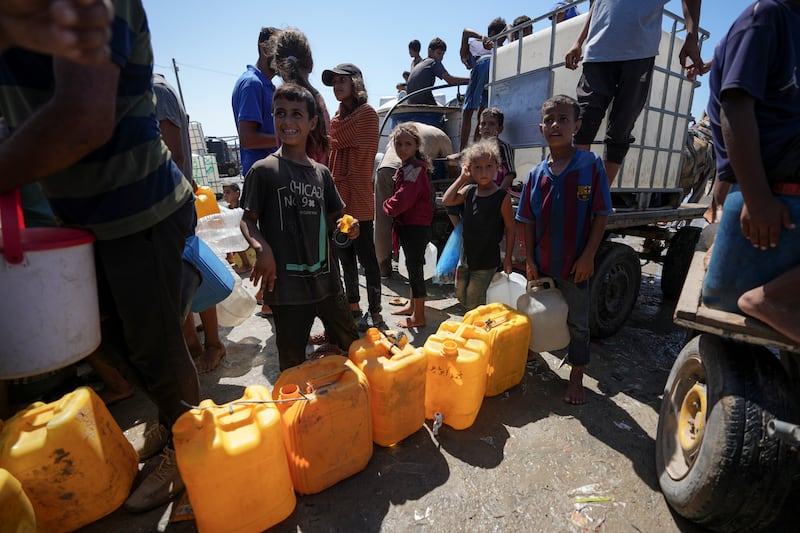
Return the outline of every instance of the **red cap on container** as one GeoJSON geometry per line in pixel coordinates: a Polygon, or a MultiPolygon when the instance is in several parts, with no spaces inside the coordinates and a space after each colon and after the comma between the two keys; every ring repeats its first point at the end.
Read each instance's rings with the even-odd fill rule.
{"type": "Polygon", "coordinates": [[[24,228],[19,190],[11,192],[0,195],[0,219],[2,226],[2,232],[0,236],[0,250],[9,264],[20,264],[23,260],[25,252],[51,250],[65,248],[82,245],[94,242],[95,238],[90,232],[72,228],[24,228]]]}

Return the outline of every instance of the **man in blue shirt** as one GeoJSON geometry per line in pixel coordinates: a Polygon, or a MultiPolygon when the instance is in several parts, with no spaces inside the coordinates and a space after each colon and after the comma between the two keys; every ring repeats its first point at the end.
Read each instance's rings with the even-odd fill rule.
{"type": "Polygon", "coordinates": [[[272,114],[272,98],[275,88],[271,80],[275,76],[275,72],[270,66],[270,53],[269,38],[280,30],[272,27],[261,28],[258,40],[259,58],[255,65],[248,65],[246,70],[237,81],[234,87],[232,97],[232,106],[239,137],[242,175],[246,175],[253,163],[265,157],[277,149],[277,139],[275,135],[272,114]]]}

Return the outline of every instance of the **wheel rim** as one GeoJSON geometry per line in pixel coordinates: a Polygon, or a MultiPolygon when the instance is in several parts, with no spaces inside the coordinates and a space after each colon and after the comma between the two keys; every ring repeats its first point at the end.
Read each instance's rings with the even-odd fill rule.
{"type": "Polygon", "coordinates": [[[605,316],[615,316],[621,312],[626,298],[626,294],[631,284],[631,276],[627,269],[619,263],[610,269],[603,283],[603,297],[605,316]]]}
{"type": "Polygon", "coordinates": [[[685,396],[680,410],[678,424],[678,438],[685,455],[691,457],[695,456],[702,440],[704,426],[706,415],[706,386],[702,383],[696,383],[688,392],[685,396]]]}
{"type": "Polygon", "coordinates": [[[702,445],[705,424],[707,416],[706,372],[701,360],[696,357],[690,357],[682,365],[675,379],[668,397],[664,398],[667,408],[662,416],[663,431],[662,436],[662,451],[666,471],[672,479],[679,480],[686,476],[692,468],[702,445]]]}

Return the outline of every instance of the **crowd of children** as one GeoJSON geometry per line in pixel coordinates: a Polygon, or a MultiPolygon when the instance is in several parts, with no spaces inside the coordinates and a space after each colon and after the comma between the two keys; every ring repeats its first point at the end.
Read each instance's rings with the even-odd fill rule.
{"type": "MultiPolygon", "coordinates": [[[[322,83],[333,88],[340,107],[331,121],[322,97],[309,81],[313,63],[309,42],[300,30],[265,28],[259,38],[259,64],[246,74],[274,93],[261,116],[247,114],[234,95],[234,111],[242,139],[258,130],[260,155],[248,165],[241,192],[237,184],[226,184],[223,194],[231,207],[243,207],[242,232],[255,253],[255,262],[241,251],[239,271],[260,288],[264,316],[273,318],[280,370],[305,362],[313,322],[318,317],[326,328],[323,341],[329,351],[345,351],[369,325],[386,328],[381,312],[381,279],[387,258],[376,253],[378,218],[388,216],[405,257],[409,289],[408,304],[393,312],[401,329],[426,326],[424,263],[434,212],[431,190],[431,162],[424,149],[426,126],[408,122],[397,124],[388,139],[399,164],[384,167],[393,172],[391,194],[381,197],[372,173],[379,140],[377,112],[368,104],[362,71],[350,62],[323,71],[322,83]],[[368,302],[365,314],[360,307],[358,264],[364,269],[368,302]],[[277,73],[284,81],[277,89],[268,80],[277,73]]],[[[610,186],[630,144],[630,131],[648,91],[652,65],[652,29],[642,29],[647,46],[643,56],[617,59],[614,72],[603,58],[621,44],[596,26],[598,20],[621,20],[604,15],[626,9],[619,0],[593,1],[582,36],[565,58],[566,68],[577,68],[586,40],[587,52],[577,98],[558,94],[542,103],[539,129],[547,146],[547,157],[527,173],[515,213],[509,189],[517,176],[512,147],[499,138],[505,122],[501,109],[485,108],[485,76],[478,77],[489,62],[479,57],[494,44],[488,39],[507,30],[504,19],[493,19],[486,36],[465,29],[461,56],[475,75],[463,113],[466,120],[479,108],[478,138],[470,143],[470,121],[462,126],[461,173],[442,197],[455,224],[462,224],[464,240],[455,293],[465,312],[485,303],[488,286],[499,269],[509,274],[517,222],[524,230],[527,280],[550,276],[568,303],[570,377],[563,400],[570,404],[584,404],[583,372],[590,359],[589,303],[595,256],[603,240],[607,217],[612,213],[610,186]],[[613,116],[625,119],[609,127],[604,158],[585,149],[593,140],[608,105],[613,116]],[[614,77],[632,73],[639,82],[612,95],[599,96],[600,87],[614,77]]],[[[775,60],[768,45],[756,46],[757,39],[727,38],[718,49],[713,62],[711,124],[723,178],[735,183],[725,205],[720,233],[730,237],[726,248],[716,248],[710,267],[715,285],[708,281],[702,295],[709,303],[758,317],[796,341],[800,339],[796,320],[787,318],[798,301],[797,233],[797,120],[784,114],[799,109],[793,46],[785,59],[775,60]],[[737,271],[724,271],[723,263],[733,256],[746,256],[751,264],[771,263],[773,269],[744,277],[737,271]],[[762,151],[769,154],[775,165],[764,165],[762,151]],[[772,63],[782,77],[772,81],[772,63]],[[754,75],[752,66],[764,64],[754,75]]],[[[171,287],[173,332],[157,346],[133,347],[145,354],[161,353],[168,345],[172,360],[139,377],[152,384],[166,424],[183,411],[177,400],[198,400],[196,375],[179,332],[179,312],[184,306],[176,287],[171,287]],[[173,367],[182,372],[168,380],[173,367]]],[[[745,35],[774,27],[783,27],[782,39],[797,42],[797,1],[764,0],[764,10],[741,16],[734,25],[745,35]],[[777,22],[785,18],[793,23],[787,29],[777,22]]],[[[441,64],[447,44],[434,38],[422,59],[418,40],[408,43],[412,61],[408,84],[409,93],[432,86],[436,76],[457,84],[468,80],[451,76],[441,64]]],[[[176,258],[182,241],[191,230],[190,189],[181,179],[175,179],[174,227],[163,243],[176,258]]],[[[206,331],[206,352],[196,370],[213,370],[225,354],[225,345],[214,340],[214,332],[206,331]]],[[[127,246],[110,249],[110,244],[129,236],[112,234],[97,245],[120,272],[126,272],[127,246]]],[[[698,25],[699,2],[686,1],[689,32],[698,25]]],[[[700,65],[696,44],[689,37],[683,56],[700,65]]],[[[659,5],[625,12],[629,21],[663,7],[659,5]]],[[[134,300],[122,279],[110,281],[115,291],[134,300]]],[[[413,101],[432,104],[430,92],[420,92],[413,101]]],[[[154,500],[149,497],[134,509],[145,510],[154,500]]],[[[165,164],[165,173],[177,177],[177,169],[165,164]]],[[[135,349],[131,361],[147,369],[146,361],[137,361],[135,349]]],[[[518,16],[512,27],[522,26],[526,19],[518,16]]],[[[165,222],[148,220],[142,229],[165,222]]],[[[511,39],[527,35],[522,27],[511,39]]],[[[63,210],[57,195],[50,200],[63,210]]],[[[170,279],[180,279],[177,266],[170,279]]]]}

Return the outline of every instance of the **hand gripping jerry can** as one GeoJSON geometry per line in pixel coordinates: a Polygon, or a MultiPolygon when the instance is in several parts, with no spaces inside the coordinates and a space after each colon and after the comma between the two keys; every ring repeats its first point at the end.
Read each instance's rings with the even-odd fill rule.
{"type": "Polygon", "coordinates": [[[517,309],[530,318],[531,324],[530,350],[536,352],[556,350],[568,347],[570,340],[570,336],[567,323],[568,305],[561,292],[555,285],[551,277],[542,277],[538,286],[535,281],[529,281],[526,294],[520,296],[517,302],[517,309]]]}
{"type": "Polygon", "coordinates": [[[369,328],[363,338],[352,343],[349,350],[349,358],[366,376],[369,384],[373,440],[376,444],[383,446],[391,446],[419,430],[425,419],[425,382],[427,366],[426,358],[422,349],[416,349],[408,343],[407,337],[401,332],[389,331],[382,333],[376,328],[369,328]]]}
{"type": "Polygon", "coordinates": [[[438,412],[442,417],[442,422],[457,430],[468,428],[472,425],[480,409],[486,388],[486,374],[489,356],[489,337],[486,331],[467,324],[451,321],[445,321],[440,324],[437,333],[430,335],[423,346],[427,361],[427,370],[425,396],[425,406],[426,418],[434,419],[438,412]]]}
{"type": "Polygon", "coordinates": [[[283,442],[280,413],[268,390],[260,384],[246,387],[242,398],[220,406],[207,399],[200,403],[199,408],[185,412],[173,425],[173,436],[178,466],[190,500],[199,532],[261,532],[286,519],[294,510],[296,502],[283,442]]]}
{"type": "Polygon", "coordinates": [[[273,399],[279,400],[278,406],[282,416],[283,438],[294,488],[299,494],[315,494],[364,469],[371,458],[373,447],[368,381],[364,374],[348,358],[341,356],[326,356],[288,369],[281,373],[272,390],[273,399]]]}
{"type": "Polygon", "coordinates": [[[4,468],[20,482],[34,508],[38,525],[46,531],[59,532],[73,531],[89,524],[116,510],[127,498],[134,479],[138,472],[138,456],[100,398],[89,387],[80,387],[48,405],[38,401],[6,421],[0,437],[0,468],[4,468]]]}
{"type": "Polygon", "coordinates": [[[490,303],[476,308],[466,314],[461,322],[486,330],[489,338],[489,359],[487,369],[487,379],[485,397],[495,396],[519,384],[524,376],[531,333],[530,321],[527,316],[502,303],[490,303]]]}

